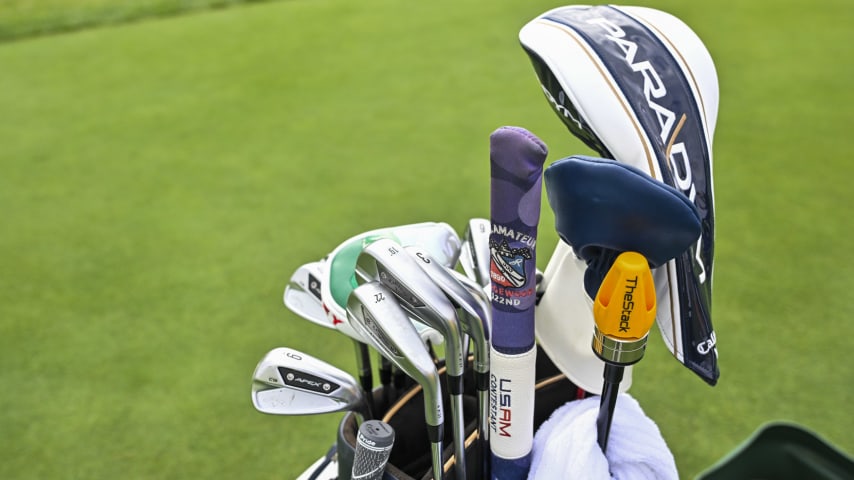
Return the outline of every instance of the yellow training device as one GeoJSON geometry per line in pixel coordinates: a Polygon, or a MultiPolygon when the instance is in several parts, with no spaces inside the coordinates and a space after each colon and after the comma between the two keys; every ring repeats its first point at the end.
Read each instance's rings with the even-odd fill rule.
{"type": "Polygon", "coordinates": [[[594,300],[593,311],[595,327],[592,349],[604,361],[620,365],[631,365],[642,358],[646,343],[647,336],[655,320],[656,310],[656,293],[651,271],[645,256],[635,252],[624,252],[618,256],[605,277],[594,300]]]}

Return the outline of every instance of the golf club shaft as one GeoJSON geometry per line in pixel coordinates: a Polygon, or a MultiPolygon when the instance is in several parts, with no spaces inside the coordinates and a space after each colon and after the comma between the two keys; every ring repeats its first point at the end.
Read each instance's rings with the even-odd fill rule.
{"type": "Polygon", "coordinates": [[[381,355],[380,356],[380,361],[379,374],[382,387],[382,395],[385,409],[389,408],[393,400],[392,395],[392,365],[390,361],[381,355]]]}
{"type": "Polygon", "coordinates": [[[624,367],[606,363],[603,376],[604,378],[600,407],[598,414],[596,423],[597,431],[597,441],[603,453],[606,451],[609,434],[617,399],[619,392],[619,385],[623,377],[624,367]]]}
{"type": "Polygon", "coordinates": [[[444,480],[443,461],[443,444],[442,440],[437,442],[431,442],[431,452],[433,475],[434,480],[444,480]]]}
{"type": "Polygon", "coordinates": [[[455,460],[455,478],[463,480],[466,478],[465,437],[465,425],[463,413],[463,377],[451,377],[450,375],[447,377],[449,385],[452,419],[453,436],[455,460]]]}
{"type": "MultiPolygon", "coordinates": [[[[491,478],[491,470],[488,421],[489,423],[489,393],[488,388],[478,389],[478,410],[479,414],[478,427],[478,439],[479,471],[476,478],[481,479],[491,478]]],[[[488,386],[488,377],[486,382],[488,386]]]]}
{"type": "Polygon", "coordinates": [[[373,379],[369,348],[366,343],[355,340],[353,340],[356,351],[356,355],[358,375],[363,392],[365,396],[367,414],[367,418],[371,419],[375,413],[375,407],[372,390],[373,390],[373,379]]]}

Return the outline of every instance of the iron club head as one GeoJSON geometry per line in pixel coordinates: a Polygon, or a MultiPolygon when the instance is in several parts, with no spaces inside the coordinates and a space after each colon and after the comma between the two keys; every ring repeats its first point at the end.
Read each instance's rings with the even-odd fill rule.
{"type": "Polygon", "coordinates": [[[366,411],[365,399],[357,382],[351,375],[323,361],[293,349],[283,347],[274,349],[267,353],[256,367],[253,377],[251,396],[254,407],[260,412],[277,415],[306,415],[346,411],[353,411],[365,417],[366,411]]]}
{"type": "Polygon", "coordinates": [[[475,281],[483,287],[489,284],[490,280],[489,273],[490,264],[489,239],[491,224],[488,219],[480,218],[472,218],[467,224],[464,240],[461,246],[460,257],[459,261],[463,269],[467,276],[475,281]]]}
{"type": "Polygon", "coordinates": [[[424,398],[425,419],[428,426],[427,430],[431,445],[434,478],[442,478],[443,466],[443,438],[444,432],[443,405],[439,375],[433,360],[422,345],[419,338],[406,313],[397,301],[393,293],[378,282],[370,282],[361,285],[352,291],[348,299],[347,312],[353,326],[361,332],[387,358],[418,383],[422,387],[424,398]]]}
{"type": "Polygon", "coordinates": [[[441,290],[419,266],[413,258],[397,243],[389,239],[380,239],[364,248],[356,263],[356,282],[361,284],[376,281],[387,287],[398,299],[402,308],[412,316],[437,330],[446,338],[446,361],[450,375],[455,377],[463,375],[464,363],[461,335],[458,318],[454,307],[441,290]]]}

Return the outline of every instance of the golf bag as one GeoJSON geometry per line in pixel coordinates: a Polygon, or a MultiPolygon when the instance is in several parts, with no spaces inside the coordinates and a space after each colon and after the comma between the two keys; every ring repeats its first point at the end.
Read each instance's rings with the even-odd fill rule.
{"type": "MultiPolygon", "coordinates": [[[[383,479],[388,480],[428,480],[432,478],[429,442],[425,428],[423,401],[419,386],[414,386],[400,395],[398,400],[390,405],[383,405],[384,400],[379,391],[375,391],[375,402],[379,409],[385,412],[382,419],[394,428],[395,440],[383,479]]],[[[545,354],[539,354],[537,358],[534,426],[538,427],[561,405],[586,394],[564,376],[545,354]]],[[[356,415],[351,413],[344,416],[338,428],[336,445],[328,456],[332,461],[326,465],[320,464],[316,466],[330,468],[339,480],[349,480],[353,463],[358,426],[356,415]]],[[[477,442],[473,441],[476,435],[477,401],[473,376],[469,368],[464,385],[464,416],[469,420],[466,425],[467,449],[466,447],[468,478],[477,478],[474,470],[481,460],[477,442]]],[[[445,479],[451,480],[455,478],[453,468],[447,462],[453,456],[453,446],[449,444],[445,447],[445,479]]],[[[451,438],[450,421],[446,426],[446,438],[451,438]]],[[[444,405],[450,405],[446,396],[444,405]]]]}
{"type": "MultiPolygon", "coordinates": [[[[702,231],[686,251],[653,267],[658,309],[657,322],[665,344],[675,358],[712,386],[719,378],[715,334],[711,322],[712,273],[714,246],[714,210],[711,148],[718,107],[717,77],[712,59],[701,40],[680,20],[661,11],[638,7],[594,6],[566,6],[549,11],[528,22],[519,33],[520,42],[531,61],[547,101],[570,131],[603,158],[621,162],[678,192],[696,211],[702,231]]],[[[595,357],[589,345],[594,322],[583,288],[588,264],[567,242],[560,242],[544,274],[545,290],[537,309],[536,328],[537,345],[533,423],[535,430],[561,405],[601,389],[603,362],[595,357]]],[[[422,480],[432,479],[431,454],[419,386],[409,386],[395,402],[385,403],[379,391],[373,397],[383,420],[394,428],[395,440],[383,479],[422,480]]],[[[356,416],[348,413],[339,424],[336,446],[298,480],[350,479],[358,428],[356,416]]],[[[484,455],[476,441],[477,396],[473,378],[469,372],[465,378],[463,413],[468,422],[465,427],[467,475],[473,479],[484,455]]],[[[447,479],[455,478],[452,462],[454,448],[448,441],[444,448],[444,474],[447,479]]],[[[630,366],[621,388],[631,385],[630,366]]],[[[447,422],[444,438],[453,437],[447,422]]]]}

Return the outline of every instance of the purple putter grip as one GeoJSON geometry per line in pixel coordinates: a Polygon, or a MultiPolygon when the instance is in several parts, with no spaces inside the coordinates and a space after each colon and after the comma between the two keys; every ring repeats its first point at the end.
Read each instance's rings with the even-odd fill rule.
{"type": "Polygon", "coordinates": [[[491,189],[491,213],[492,231],[490,235],[490,250],[491,256],[490,275],[493,298],[493,346],[502,353],[515,354],[530,350],[534,344],[534,318],[536,258],[535,254],[537,230],[540,214],[543,167],[548,151],[544,143],[533,134],[522,127],[500,127],[490,137],[491,189]]]}

